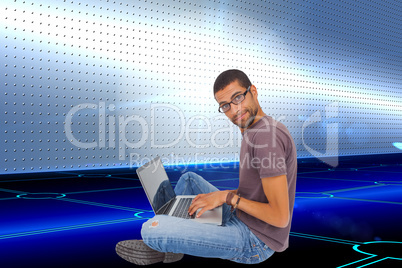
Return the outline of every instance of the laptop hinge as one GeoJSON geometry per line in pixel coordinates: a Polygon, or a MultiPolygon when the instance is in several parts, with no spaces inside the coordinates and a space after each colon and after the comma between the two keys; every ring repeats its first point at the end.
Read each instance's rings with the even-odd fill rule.
{"type": "Polygon", "coordinates": [[[174,198],[173,198],[163,205],[156,213],[156,215],[168,215],[174,204],[176,200],[175,196],[174,198]]]}

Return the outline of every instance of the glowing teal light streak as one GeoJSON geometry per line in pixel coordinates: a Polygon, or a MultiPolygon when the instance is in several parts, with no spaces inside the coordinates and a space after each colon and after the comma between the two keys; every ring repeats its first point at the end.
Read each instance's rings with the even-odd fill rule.
{"type": "Polygon", "coordinates": [[[294,232],[290,232],[291,237],[292,236],[310,239],[319,240],[324,241],[337,243],[350,245],[354,245],[361,244],[360,242],[335,238],[321,236],[309,234],[300,233],[294,232]]]}
{"type": "Polygon", "coordinates": [[[2,235],[0,236],[0,240],[15,238],[28,236],[44,234],[65,231],[80,229],[94,227],[109,225],[114,224],[125,223],[134,221],[143,220],[143,218],[136,217],[134,218],[130,218],[114,220],[98,222],[83,224],[52,228],[39,230],[38,230],[16,233],[2,235]]]}
{"type": "Polygon", "coordinates": [[[402,257],[384,256],[382,256],[364,251],[358,248],[362,246],[370,244],[379,244],[379,246],[381,246],[380,244],[402,244],[402,242],[392,241],[369,241],[371,242],[366,242],[359,245],[354,245],[353,249],[358,252],[367,255],[369,255],[369,257],[361,259],[357,261],[353,262],[337,267],[338,268],[346,267],[349,266],[354,265],[353,267],[357,266],[353,264],[355,264],[359,265],[359,268],[368,266],[388,259],[398,260],[402,260],[402,257]]]}
{"type": "Polygon", "coordinates": [[[310,239],[323,241],[344,244],[349,245],[353,245],[353,249],[358,252],[366,255],[370,255],[370,256],[338,267],[336,268],[340,268],[350,266],[358,263],[363,264],[357,267],[365,267],[382,261],[387,259],[402,260],[402,257],[382,256],[376,255],[378,254],[369,253],[359,249],[359,246],[370,244],[392,243],[395,244],[402,244],[402,242],[394,241],[380,241],[360,242],[354,241],[335,238],[321,236],[301,233],[294,232],[290,232],[291,237],[292,236],[310,239]],[[367,263],[366,260],[372,260],[367,263]]]}
{"type": "Polygon", "coordinates": [[[105,189],[92,190],[82,191],[70,192],[66,192],[64,193],[68,195],[75,194],[91,193],[102,192],[114,191],[125,190],[138,189],[142,189],[142,187],[140,186],[136,186],[134,187],[115,188],[111,188],[105,189]]]}
{"type": "MultiPolygon", "coordinates": [[[[360,260],[356,261],[340,266],[336,267],[339,268],[346,267],[351,265],[356,264],[360,262],[364,262],[365,261],[373,258],[377,256],[375,255],[371,256],[366,258],[364,258],[360,260]]],[[[365,264],[367,265],[360,266],[358,267],[363,267],[369,265],[369,264],[365,264]]],[[[373,263],[369,263],[371,264],[373,263]]]]}
{"type": "Polygon", "coordinates": [[[150,212],[149,210],[145,210],[134,208],[120,206],[107,204],[95,202],[79,200],[75,199],[67,198],[62,198],[64,199],[60,199],[60,201],[65,201],[75,203],[88,205],[102,207],[108,208],[121,210],[125,211],[136,212],[150,212]]]}
{"type": "MultiPolygon", "coordinates": [[[[402,242],[396,241],[372,241],[368,242],[362,243],[362,245],[372,244],[402,244],[402,242]]],[[[356,245],[352,248],[356,251],[367,255],[371,255],[378,256],[378,255],[370,253],[368,253],[364,251],[359,249],[359,246],[362,246],[360,245],[356,245]]],[[[398,260],[402,260],[402,257],[395,257],[387,256],[386,258],[398,260]]]]}
{"type": "Polygon", "coordinates": [[[395,142],[394,141],[393,146],[400,150],[402,150],[402,142],[395,142]]]}
{"type": "Polygon", "coordinates": [[[64,194],[56,193],[27,193],[23,194],[20,194],[16,196],[17,198],[26,199],[58,199],[63,198],[67,195],[64,194]]]}

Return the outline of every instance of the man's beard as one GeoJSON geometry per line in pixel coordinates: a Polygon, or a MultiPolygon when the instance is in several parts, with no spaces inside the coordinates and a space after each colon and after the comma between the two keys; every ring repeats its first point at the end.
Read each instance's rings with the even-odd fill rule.
{"type": "Polygon", "coordinates": [[[241,121],[240,122],[236,119],[237,117],[235,119],[231,119],[232,123],[233,123],[239,127],[245,129],[247,128],[254,123],[256,117],[258,112],[258,108],[253,109],[255,110],[249,109],[245,109],[244,112],[240,113],[243,114],[248,113],[249,115],[249,116],[245,122],[241,121]]]}

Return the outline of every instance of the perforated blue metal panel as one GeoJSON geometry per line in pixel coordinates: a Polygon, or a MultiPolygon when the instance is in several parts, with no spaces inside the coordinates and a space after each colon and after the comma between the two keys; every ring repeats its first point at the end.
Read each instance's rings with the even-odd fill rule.
{"type": "Polygon", "coordinates": [[[219,112],[211,90],[216,76],[226,69],[237,68],[246,72],[258,90],[260,103],[265,112],[285,124],[293,135],[300,158],[313,156],[323,159],[340,155],[372,154],[401,152],[393,143],[402,141],[402,42],[401,1],[281,1],[204,1],[200,2],[176,0],[162,1],[90,1],[2,0],[0,4],[1,44],[1,104],[2,110],[0,139],[2,143],[0,172],[4,174],[27,172],[123,167],[140,164],[159,154],[166,164],[237,161],[241,136],[237,129],[219,112]]]}

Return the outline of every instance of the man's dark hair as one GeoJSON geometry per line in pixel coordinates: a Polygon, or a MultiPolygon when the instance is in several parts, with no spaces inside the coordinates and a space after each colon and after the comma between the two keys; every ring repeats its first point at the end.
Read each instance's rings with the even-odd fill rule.
{"type": "Polygon", "coordinates": [[[253,84],[251,82],[245,73],[239,70],[235,69],[231,69],[223,72],[216,78],[214,85],[214,95],[219,91],[223,89],[228,85],[233,82],[237,80],[241,87],[247,88],[253,84]]]}

